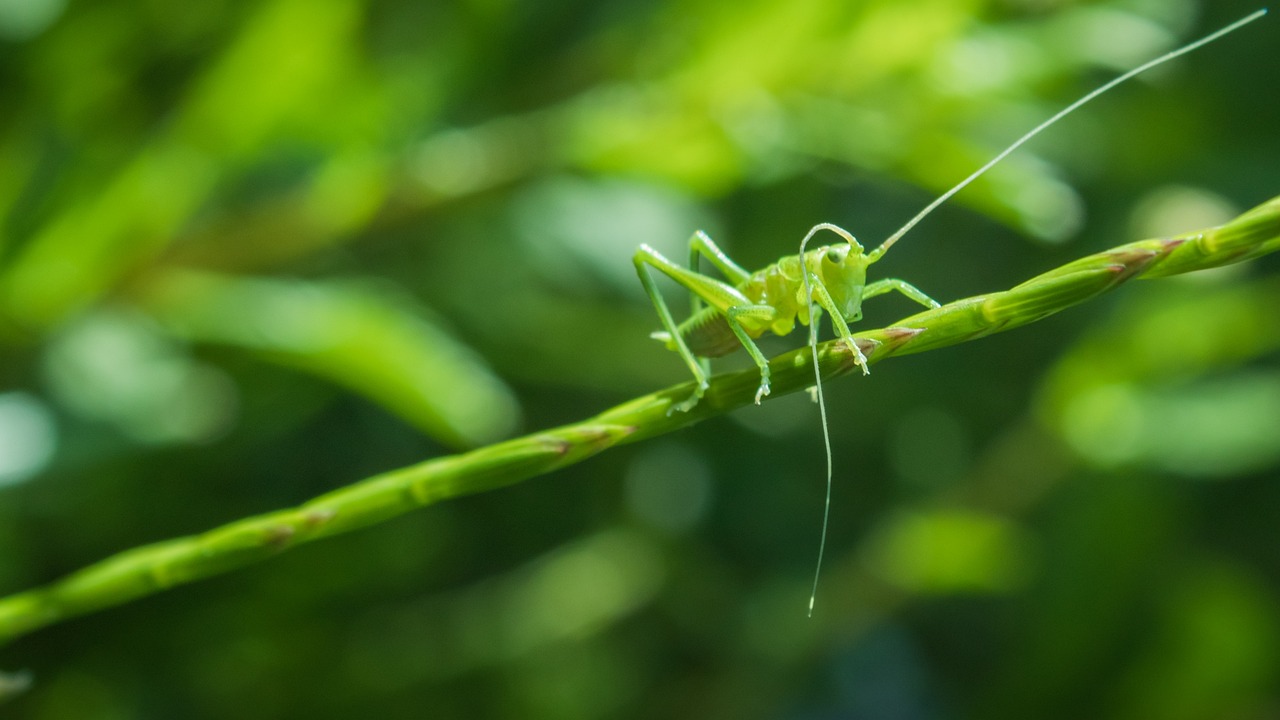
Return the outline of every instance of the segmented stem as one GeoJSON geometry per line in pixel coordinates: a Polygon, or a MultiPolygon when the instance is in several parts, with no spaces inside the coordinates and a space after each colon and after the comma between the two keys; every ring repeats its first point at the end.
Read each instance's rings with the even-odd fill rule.
{"type": "MultiPolygon", "coordinates": [[[[372,525],[429,504],[522,481],[580,462],[610,447],[662,435],[753,402],[760,374],[754,369],[715,376],[701,402],[689,412],[667,414],[672,405],[685,401],[695,388],[688,382],[622,404],[581,422],[379,475],[327,494],[294,508],[240,520],[199,535],[161,542],[120,553],[51,584],[0,599],[0,644],[74,616],[90,613],[266,559],[299,544],[372,525]]],[[[1280,250],[1280,201],[1278,197],[1218,228],[1170,238],[1139,241],[1077,260],[1004,291],[964,299],[911,316],[891,326],[856,334],[855,340],[869,362],[953,345],[1034,322],[1113,288],[1134,276],[1160,277],[1244,261],[1280,250]]],[[[811,362],[817,361],[823,379],[830,380],[858,369],[855,353],[837,340],[783,354],[771,361],[774,398],[806,388],[812,383],[811,362]]]]}

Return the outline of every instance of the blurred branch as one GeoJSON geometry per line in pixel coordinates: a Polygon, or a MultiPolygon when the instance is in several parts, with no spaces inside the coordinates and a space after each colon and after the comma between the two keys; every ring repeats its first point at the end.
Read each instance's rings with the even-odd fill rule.
{"type": "MultiPolygon", "coordinates": [[[[618,444],[649,439],[751,403],[759,378],[755,370],[718,375],[701,403],[690,412],[669,414],[673,405],[686,399],[693,388],[688,382],[625,403],[581,422],[382,474],[313,499],[298,507],[237,521],[202,534],[157,543],[123,552],[49,585],[0,599],[0,644],[68,618],[96,611],[269,558],[295,545],[375,524],[422,506],[523,481],[581,461],[618,444]]],[[[1162,277],[1249,260],[1280,249],[1280,200],[1279,196],[1220,227],[1171,238],[1140,241],[1088,256],[1036,277],[1009,290],[963,299],[907,318],[894,325],[857,334],[856,340],[869,361],[941,348],[1028,324],[1105,292],[1133,277],[1162,277]]],[[[805,388],[814,379],[807,347],[778,356],[771,362],[773,398],[805,388]]],[[[841,376],[856,368],[851,351],[836,340],[819,346],[819,363],[825,380],[841,376]]]]}

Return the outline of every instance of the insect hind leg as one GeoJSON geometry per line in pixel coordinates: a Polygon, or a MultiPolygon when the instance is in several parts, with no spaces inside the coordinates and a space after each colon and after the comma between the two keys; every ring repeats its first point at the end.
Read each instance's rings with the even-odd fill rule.
{"type": "Polygon", "coordinates": [[[698,382],[694,395],[686,401],[675,406],[672,410],[687,411],[694,407],[708,388],[709,362],[695,356],[681,333],[654,282],[650,268],[656,268],[713,308],[726,319],[728,325],[762,369],[762,385],[756,400],[768,393],[767,362],[742,326],[744,320],[754,329],[766,327],[773,321],[776,310],[770,306],[753,304],[737,289],[726,283],[681,267],[646,245],[641,245],[633,257],[637,272],[659,315],[666,332],[698,382]]]}
{"type": "Polygon", "coordinates": [[[690,239],[689,243],[690,253],[690,267],[696,271],[696,267],[699,256],[705,257],[710,262],[733,284],[737,285],[750,277],[750,273],[737,264],[703,231],[697,231],[690,239]]]}
{"type": "MultiPolygon", "coordinates": [[[[726,277],[732,285],[739,285],[750,277],[750,273],[738,265],[704,232],[700,230],[693,234],[689,240],[689,269],[698,273],[699,258],[704,257],[726,277]]],[[[701,310],[704,303],[697,293],[691,293],[691,314],[695,314],[701,310]]]]}
{"type": "Polygon", "coordinates": [[[693,374],[696,384],[694,393],[689,399],[672,407],[672,411],[689,411],[695,406],[709,386],[707,363],[696,358],[690,350],[679,332],[670,311],[657,287],[649,267],[651,265],[667,272],[663,265],[671,265],[670,261],[646,245],[641,245],[633,257],[633,262],[642,285],[650,298],[667,334],[676,346],[676,350],[693,374]]]}

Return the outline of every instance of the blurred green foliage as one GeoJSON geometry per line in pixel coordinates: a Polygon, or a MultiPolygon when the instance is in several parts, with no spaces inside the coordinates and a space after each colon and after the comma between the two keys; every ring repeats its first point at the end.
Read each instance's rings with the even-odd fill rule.
{"type": "MultiPolygon", "coordinates": [[[[791,252],[814,222],[838,222],[872,244],[1023,131],[1112,74],[1254,9],[1238,2],[1011,0],[744,2],[284,0],[165,3],[152,0],[0,0],[0,593],[37,585],[120,550],[293,504],[381,470],[576,418],[686,377],[678,358],[647,338],[657,324],[629,264],[640,241],[681,258],[690,232],[703,227],[749,269],[791,252]]],[[[1280,709],[1280,472],[1276,259],[1123,289],[1116,297],[1007,335],[878,367],[872,376],[830,388],[837,471],[828,570],[812,621],[803,617],[821,512],[822,453],[813,405],[785,397],[670,438],[624,448],[540,481],[440,506],[231,575],[48,629],[0,650],[0,689],[32,686],[5,709],[30,718],[487,717],[1266,718],[1280,709]]],[[[1276,20],[1267,20],[1121,90],[1037,139],[928,220],[875,269],[908,279],[942,301],[1009,286],[1087,250],[1212,224],[1275,194],[1280,120],[1276,20]]],[[[912,310],[903,300],[873,301],[866,310],[875,325],[912,310]]]]}

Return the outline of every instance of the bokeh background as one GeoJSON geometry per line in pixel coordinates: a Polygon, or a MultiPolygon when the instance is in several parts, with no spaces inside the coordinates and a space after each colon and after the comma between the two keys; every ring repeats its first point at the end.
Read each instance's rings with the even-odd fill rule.
{"type": "MultiPolygon", "coordinates": [[[[658,325],[629,260],[641,241],[680,259],[691,231],[704,228],[748,269],[790,254],[813,223],[838,222],[872,245],[1022,132],[1117,72],[1247,14],[1249,3],[1184,0],[652,1],[361,0],[0,0],[0,594],[36,586],[118,551],[287,506],[386,469],[584,417],[688,377],[680,360],[647,337],[658,325]]],[[[1280,320],[1280,264],[1273,258],[1200,276],[1141,283],[1014,333],[891,362],[828,387],[837,474],[826,570],[813,619],[804,617],[820,528],[824,464],[816,409],[803,395],[773,400],[512,488],[446,503],[237,572],[45,629],[0,650],[0,669],[32,671],[34,687],[2,709],[22,718],[1042,718],[1243,719],[1280,717],[1280,320]]],[[[873,269],[907,279],[943,301],[1012,286],[1059,263],[1115,244],[1215,224],[1280,192],[1280,21],[1273,17],[1128,85],[1065,121],[932,216],[873,269]]],[[[867,322],[878,326],[915,310],[893,296],[869,303],[867,322]]],[[[800,344],[800,335],[766,345],[769,354],[800,344]]]]}

